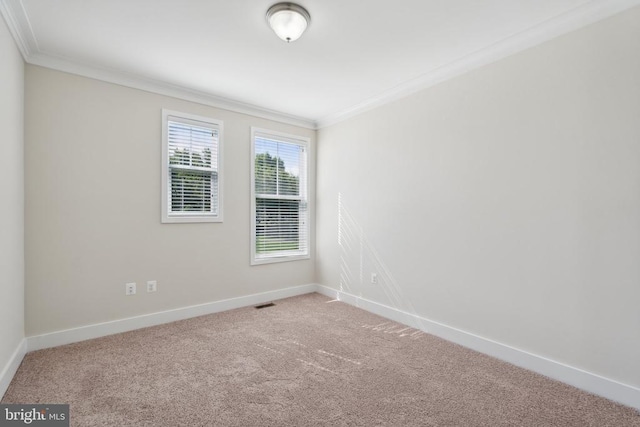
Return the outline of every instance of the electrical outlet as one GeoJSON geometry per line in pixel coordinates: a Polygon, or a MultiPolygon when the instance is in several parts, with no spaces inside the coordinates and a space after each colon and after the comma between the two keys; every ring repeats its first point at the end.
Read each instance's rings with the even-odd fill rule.
{"type": "Polygon", "coordinates": [[[147,291],[148,293],[152,292],[156,292],[157,288],[157,283],[154,279],[153,281],[147,281],[147,291]]]}
{"type": "Polygon", "coordinates": [[[127,283],[125,286],[125,294],[128,295],[135,295],[136,293],[136,283],[127,283]]]}
{"type": "Polygon", "coordinates": [[[377,273],[371,273],[371,284],[378,284],[378,277],[377,273]]]}

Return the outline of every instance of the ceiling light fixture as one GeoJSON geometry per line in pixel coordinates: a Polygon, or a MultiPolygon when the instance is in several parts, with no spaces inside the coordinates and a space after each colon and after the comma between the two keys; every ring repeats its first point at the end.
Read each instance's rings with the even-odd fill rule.
{"type": "Polygon", "coordinates": [[[267,21],[277,36],[288,43],[296,40],[300,38],[310,23],[310,16],[306,9],[296,4],[284,2],[275,4],[268,9],[266,16],[267,21]]]}

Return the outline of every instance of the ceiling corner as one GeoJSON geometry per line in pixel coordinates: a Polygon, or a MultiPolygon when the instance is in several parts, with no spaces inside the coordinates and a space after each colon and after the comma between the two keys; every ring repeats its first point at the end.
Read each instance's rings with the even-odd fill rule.
{"type": "Polygon", "coordinates": [[[38,52],[38,45],[23,4],[21,0],[0,0],[0,11],[25,61],[28,62],[31,55],[38,52]]]}

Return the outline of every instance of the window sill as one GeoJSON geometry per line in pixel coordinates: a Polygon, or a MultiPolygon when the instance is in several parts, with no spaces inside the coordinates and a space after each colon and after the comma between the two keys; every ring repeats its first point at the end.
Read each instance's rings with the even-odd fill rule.
{"type": "Polygon", "coordinates": [[[161,223],[222,223],[223,219],[221,215],[215,216],[206,216],[178,216],[162,217],[161,223]]]}
{"type": "Polygon", "coordinates": [[[286,255],[269,257],[261,258],[252,258],[251,263],[252,266],[259,265],[277,263],[293,261],[304,260],[308,260],[311,258],[309,254],[303,255],[286,255]]]}

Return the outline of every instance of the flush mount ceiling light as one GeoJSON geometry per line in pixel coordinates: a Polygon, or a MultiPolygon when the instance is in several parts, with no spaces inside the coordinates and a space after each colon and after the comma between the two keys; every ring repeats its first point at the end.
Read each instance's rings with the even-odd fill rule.
{"type": "Polygon", "coordinates": [[[275,4],[269,8],[266,15],[267,21],[277,36],[288,43],[297,40],[304,32],[310,23],[310,16],[306,9],[296,4],[284,2],[275,4]]]}

